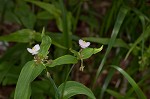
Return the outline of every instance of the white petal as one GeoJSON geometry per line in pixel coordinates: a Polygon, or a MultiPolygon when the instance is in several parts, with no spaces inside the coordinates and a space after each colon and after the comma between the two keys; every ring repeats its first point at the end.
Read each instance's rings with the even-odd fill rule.
{"type": "Polygon", "coordinates": [[[83,43],[84,41],[80,39],[79,41],[79,45],[83,45],[83,43]]]}
{"type": "Polygon", "coordinates": [[[90,44],[90,42],[86,42],[87,48],[90,44]]]}
{"type": "Polygon", "coordinates": [[[39,44],[37,44],[32,48],[36,51],[40,50],[40,48],[39,44]]]}
{"type": "Polygon", "coordinates": [[[31,54],[33,55],[38,54],[38,51],[35,51],[31,54]]]}
{"type": "Polygon", "coordinates": [[[81,45],[80,44],[81,48],[86,48],[86,46],[85,45],[81,45]]]}
{"type": "Polygon", "coordinates": [[[33,53],[33,50],[31,48],[27,48],[27,49],[29,53],[33,53]]]}

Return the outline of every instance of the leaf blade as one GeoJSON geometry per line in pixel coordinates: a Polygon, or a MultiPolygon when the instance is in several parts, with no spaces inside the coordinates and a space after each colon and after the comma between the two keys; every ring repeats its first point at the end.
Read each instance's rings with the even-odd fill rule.
{"type": "Polygon", "coordinates": [[[15,91],[14,99],[29,99],[31,94],[30,83],[43,71],[44,67],[42,64],[40,64],[36,66],[35,62],[33,61],[29,61],[29,62],[25,64],[25,65],[22,69],[18,79],[15,91]]]}
{"type": "Polygon", "coordinates": [[[140,88],[136,83],[124,70],[117,66],[113,65],[111,65],[111,67],[119,71],[129,82],[132,86],[134,90],[139,98],[140,99],[148,99],[146,97],[140,88]]]}
{"type": "Polygon", "coordinates": [[[81,53],[82,59],[86,59],[90,57],[94,54],[95,54],[99,52],[103,49],[103,45],[99,48],[86,48],[81,51],[81,53]]]}
{"type": "Polygon", "coordinates": [[[5,41],[12,42],[16,42],[25,43],[29,42],[33,39],[35,39],[37,41],[41,41],[41,39],[40,34],[33,31],[34,30],[27,29],[24,29],[17,31],[8,35],[2,36],[1,35],[0,40],[5,41]]]}
{"type": "Polygon", "coordinates": [[[51,41],[52,42],[50,37],[46,35],[45,34],[42,38],[42,42],[40,46],[40,50],[38,55],[43,58],[45,58],[49,52],[49,49],[51,45],[51,41]]]}
{"type": "MultiPolygon", "coordinates": [[[[67,81],[65,85],[64,96],[63,94],[63,99],[67,99],[75,95],[79,94],[83,94],[87,96],[92,99],[96,99],[94,95],[91,90],[82,84],[74,81],[67,81]]],[[[64,84],[65,83],[61,84],[58,88],[61,93],[64,86],[64,84]]]]}
{"type": "Polygon", "coordinates": [[[59,65],[68,64],[73,64],[77,63],[77,58],[73,56],[69,55],[66,55],[62,56],[54,60],[53,60],[51,64],[48,64],[45,66],[52,67],[59,65]]]}

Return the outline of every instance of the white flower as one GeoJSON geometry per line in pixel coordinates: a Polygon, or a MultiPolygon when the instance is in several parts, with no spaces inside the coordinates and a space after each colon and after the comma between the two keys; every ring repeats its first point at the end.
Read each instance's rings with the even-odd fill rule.
{"type": "Polygon", "coordinates": [[[38,52],[40,49],[40,48],[39,44],[37,44],[31,49],[32,48],[27,48],[28,52],[32,54],[33,55],[38,54],[38,52]]]}
{"type": "Polygon", "coordinates": [[[90,44],[90,42],[85,42],[84,40],[80,39],[79,42],[79,44],[81,48],[85,48],[89,46],[90,44]]]}

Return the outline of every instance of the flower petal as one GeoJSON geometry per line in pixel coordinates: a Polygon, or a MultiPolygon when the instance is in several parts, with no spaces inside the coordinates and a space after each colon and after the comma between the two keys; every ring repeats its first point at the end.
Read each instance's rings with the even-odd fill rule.
{"type": "Polygon", "coordinates": [[[86,43],[87,48],[90,44],[90,42],[86,42],[86,43]]]}
{"type": "Polygon", "coordinates": [[[33,55],[38,54],[38,52],[40,49],[40,48],[39,44],[37,44],[31,49],[32,48],[27,48],[28,52],[32,54],[33,55]]]}
{"type": "Polygon", "coordinates": [[[31,54],[33,55],[38,54],[38,51],[35,51],[31,54]]]}
{"type": "Polygon", "coordinates": [[[86,48],[86,46],[85,45],[81,45],[81,48],[86,48]]]}
{"type": "Polygon", "coordinates": [[[81,39],[79,40],[79,44],[81,48],[85,48],[89,46],[90,44],[90,42],[86,42],[81,39]]]}
{"type": "Polygon", "coordinates": [[[40,48],[39,44],[37,44],[32,48],[36,51],[40,50],[40,48]]]}
{"type": "Polygon", "coordinates": [[[27,50],[29,53],[33,53],[33,50],[31,48],[27,48],[27,50]]]}

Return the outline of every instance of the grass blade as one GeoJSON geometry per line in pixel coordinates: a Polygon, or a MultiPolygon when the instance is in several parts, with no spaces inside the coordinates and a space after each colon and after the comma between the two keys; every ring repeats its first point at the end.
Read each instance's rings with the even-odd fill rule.
{"type": "Polygon", "coordinates": [[[34,4],[44,9],[50,13],[51,14],[55,16],[56,18],[60,16],[61,13],[59,9],[52,4],[38,1],[32,0],[24,0],[26,1],[34,4]]]}
{"type": "Polygon", "coordinates": [[[104,93],[107,88],[108,85],[115,71],[116,70],[111,69],[102,87],[100,95],[100,99],[103,99],[104,93]]]}
{"type": "MultiPolygon", "coordinates": [[[[83,40],[92,42],[101,44],[105,45],[108,45],[110,41],[110,39],[108,38],[102,38],[90,37],[81,38],[83,39],[83,40]]],[[[121,39],[116,39],[114,45],[113,43],[113,47],[122,47],[128,49],[129,49],[129,45],[126,43],[121,39]]]]}
{"type": "Polygon", "coordinates": [[[140,99],[147,99],[143,92],[142,91],[136,83],[124,70],[117,66],[113,65],[111,65],[111,67],[119,71],[129,82],[132,86],[134,90],[139,98],[140,99]]]}
{"type": "MultiPolygon", "coordinates": [[[[61,10],[62,14],[62,19],[63,33],[63,38],[64,46],[68,48],[69,49],[70,48],[72,43],[71,44],[72,40],[71,42],[71,37],[69,32],[70,32],[68,28],[68,15],[69,15],[66,10],[64,4],[62,0],[59,0],[61,10]]],[[[65,52],[68,53],[68,52],[69,51],[65,52]]]]}
{"type": "Polygon", "coordinates": [[[116,22],[114,28],[112,32],[111,38],[109,42],[108,47],[104,56],[104,58],[103,58],[101,63],[96,74],[96,76],[94,80],[94,84],[92,85],[94,85],[97,79],[101,72],[107,57],[112,47],[113,46],[117,36],[119,32],[120,28],[127,13],[129,9],[125,8],[127,7],[122,7],[119,12],[116,22]]]}
{"type": "Polygon", "coordinates": [[[106,92],[110,94],[116,98],[119,99],[123,99],[124,96],[117,92],[113,90],[107,89],[106,92]]]}

